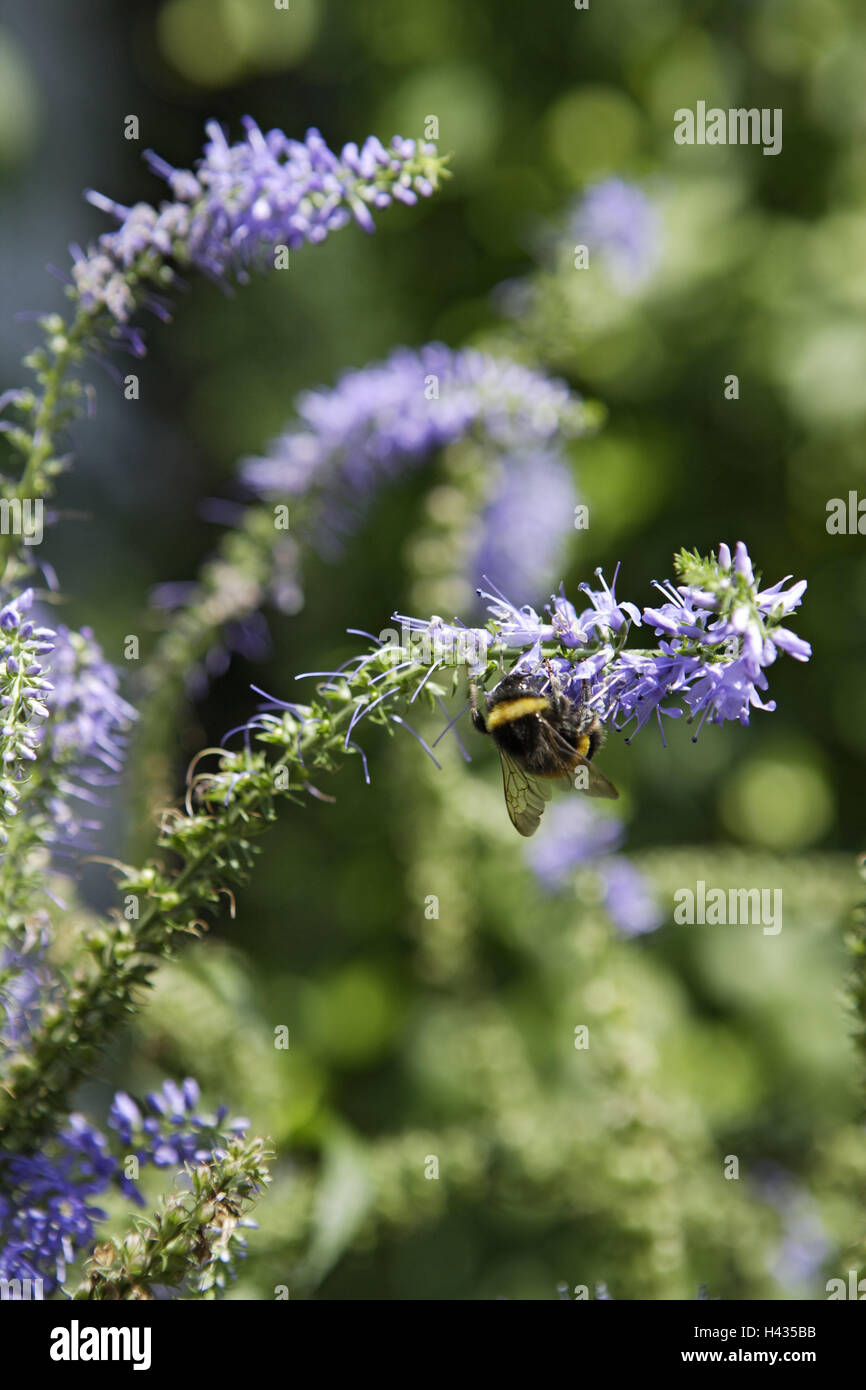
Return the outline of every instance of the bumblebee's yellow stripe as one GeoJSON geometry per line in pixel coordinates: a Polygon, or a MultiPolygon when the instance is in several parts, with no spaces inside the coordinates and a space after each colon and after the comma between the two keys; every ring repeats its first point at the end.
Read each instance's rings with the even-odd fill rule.
{"type": "Polygon", "coordinates": [[[486,716],[486,723],[488,730],[492,730],[502,725],[549,708],[549,702],[545,697],[523,697],[512,700],[504,700],[494,706],[486,716]]]}

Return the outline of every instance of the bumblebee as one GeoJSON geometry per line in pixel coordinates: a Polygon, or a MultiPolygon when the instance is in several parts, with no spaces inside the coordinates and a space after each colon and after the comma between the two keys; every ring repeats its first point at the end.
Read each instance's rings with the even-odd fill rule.
{"type": "Polygon", "coordinates": [[[475,729],[492,737],[500,754],[506,805],[512,824],[521,835],[528,837],[536,832],[546,803],[552,796],[552,782],[567,779],[590,796],[617,799],[619,792],[591,761],[604,738],[600,721],[583,696],[578,701],[566,694],[551,667],[545,676],[512,671],[487,695],[470,682],[471,719],[475,729]]]}

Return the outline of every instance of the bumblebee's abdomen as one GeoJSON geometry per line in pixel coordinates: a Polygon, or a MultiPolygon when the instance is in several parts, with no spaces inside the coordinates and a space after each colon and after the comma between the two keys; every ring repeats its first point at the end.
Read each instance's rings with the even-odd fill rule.
{"type": "MultiPolygon", "coordinates": [[[[559,778],[570,772],[577,763],[589,756],[590,736],[567,724],[553,724],[537,711],[494,722],[491,729],[488,715],[488,727],[500,749],[526,771],[539,778],[559,778]]],[[[511,707],[524,701],[508,702],[511,707]]]]}
{"type": "Polygon", "coordinates": [[[527,760],[534,752],[542,747],[544,739],[537,716],[532,715],[491,725],[488,714],[488,730],[492,735],[496,743],[502,750],[521,764],[527,764],[527,760]]]}
{"type": "MultiPolygon", "coordinates": [[[[557,778],[573,771],[592,756],[590,749],[591,740],[589,735],[574,735],[574,750],[570,752],[563,748],[558,748],[554,754],[546,750],[539,758],[540,766],[534,769],[536,777],[545,778],[557,778]]],[[[560,732],[560,741],[567,736],[560,732]]]]}

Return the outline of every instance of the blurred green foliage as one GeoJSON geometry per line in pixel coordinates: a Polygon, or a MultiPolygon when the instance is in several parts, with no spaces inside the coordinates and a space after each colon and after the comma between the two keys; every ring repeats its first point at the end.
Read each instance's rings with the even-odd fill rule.
{"type": "MultiPolygon", "coordinates": [[[[14,310],[46,307],[60,291],[20,266],[34,254],[63,265],[65,244],[99,229],[97,215],[73,201],[81,184],[129,201],[154,196],[154,184],[121,133],[125,113],[140,116],[142,141],[179,166],[193,159],[204,119],[216,115],[236,130],[242,113],[293,132],[317,123],[330,142],[416,133],[433,113],[456,176],[433,203],[384,217],[374,239],[346,235],[298,253],[291,275],[258,280],[231,298],[197,285],[168,327],[151,326],[140,404],[123,405],[108,378],[100,382],[100,418],[75,430],[80,463],[63,485],[61,508],[77,515],[44,545],[71,596],[68,621],[89,622],[116,660],[156,581],[191,577],[215,540],[197,510],[201,497],[233,495],[237,457],[260,450],[288,417],[294,394],[406,342],[474,342],[541,364],[607,405],[607,427],[572,452],[591,526],[576,536],[566,588],[621,560],[620,596],[646,603],[676,549],[745,540],[769,584],[791,572],[810,581],[798,631],[815,647],[809,667],[783,661],[771,673],[778,709],[745,729],[673,730],[666,750],[650,727],[630,748],[611,737],[604,765],[625,793],[631,847],[666,905],[679,885],[765,883],[784,887],[785,927],[777,938],[748,927],[665,927],[644,941],[617,941],[585,878],[564,898],[541,897],[504,817],[496,769],[481,756],[467,769],[452,748],[438,774],[413,742],[370,741],[372,787],[350,765],[334,787],[336,805],[313,802],[282,820],[236,913],[161,973],[149,1008],[81,1103],[185,1073],[277,1142],[281,1158],[237,1296],[380,1298],[552,1297],[556,1282],[607,1283],[614,1297],[692,1297],[700,1281],[721,1297],[823,1296],[825,1278],[846,1273],[860,1231],[866,1164],[854,1057],[839,1004],[842,925],[857,893],[866,737],[866,554],[863,537],[827,535],[826,502],[865,486],[866,13],[856,0],[623,0],[577,12],[568,4],[294,0],[286,13],[260,0],[163,0],[130,8],[112,0],[5,17],[0,35],[0,189],[5,378],[17,382],[14,310]],[[575,271],[566,212],[587,182],[612,173],[641,181],[660,207],[662,262],[643,285],[624,292],[597,266],[575,271]],[[784,152],[768,159],[755,147],[676,147],[672,112],[697,101],[784,109],[784,152]],[[786,1170],[823,1233],[810,1244],[769,1200],[758,1178],[770,1163],[786,1170]],[[498,284],[520,280],[525,313],[502,316],[498,284]],[[587,1053],[572,1046],[578,1024],[592,1030],[587,1053]],[[740,1157],[740,1181],[722,1176],[730,1154],[740,1157]],[[440,897],[439,919],[424,918],[426,895],[440,897]],[[273,1047],[278,1026],[290,1028],[289,1051],[273,1047]],[[739,400],[723,395],[729,373],[739,376],[739,400]]],[[[295,671],[329,668],[355,648],[346,627],[379,629],[432,594],[421,543],[427,477],[385,495],[339,565],[311,564],[303,612],[272,618],[275,654],[264,671],[238,662],[212,692],[170,730],[179,788],[187,758],[251,711],[250,681],[287,696],[295,671]]]]}

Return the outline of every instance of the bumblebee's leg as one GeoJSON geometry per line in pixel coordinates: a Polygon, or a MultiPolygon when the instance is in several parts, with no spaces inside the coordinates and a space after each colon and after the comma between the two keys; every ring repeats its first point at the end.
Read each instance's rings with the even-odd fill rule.
{"type": "Polygon", "coordinates": [[[589,751],[586,756],[590,759],[602,742],[602,727],[597,714],[590,704],[590,686],[588,681],[584,679],[581,686],[581,732],[588,734],[590,739],[589,751]]]}
{"type": "Polygon", "coordinates": [[[544,665],[547,671],[550,690],[550,701],[552,710],[559,715],[565,714],[568,708],[569,703],[565,695],[559,678],[549,660],[545,660],[544,665]]]}
{"type": "Polygon", "coordinates": [[[471,720],[473,725],[476,730],[483,733],[487,733],[486,721],[484,712],[479,702],[479,691],[475,682],[469,679],[469,691],[471,720]]]}

